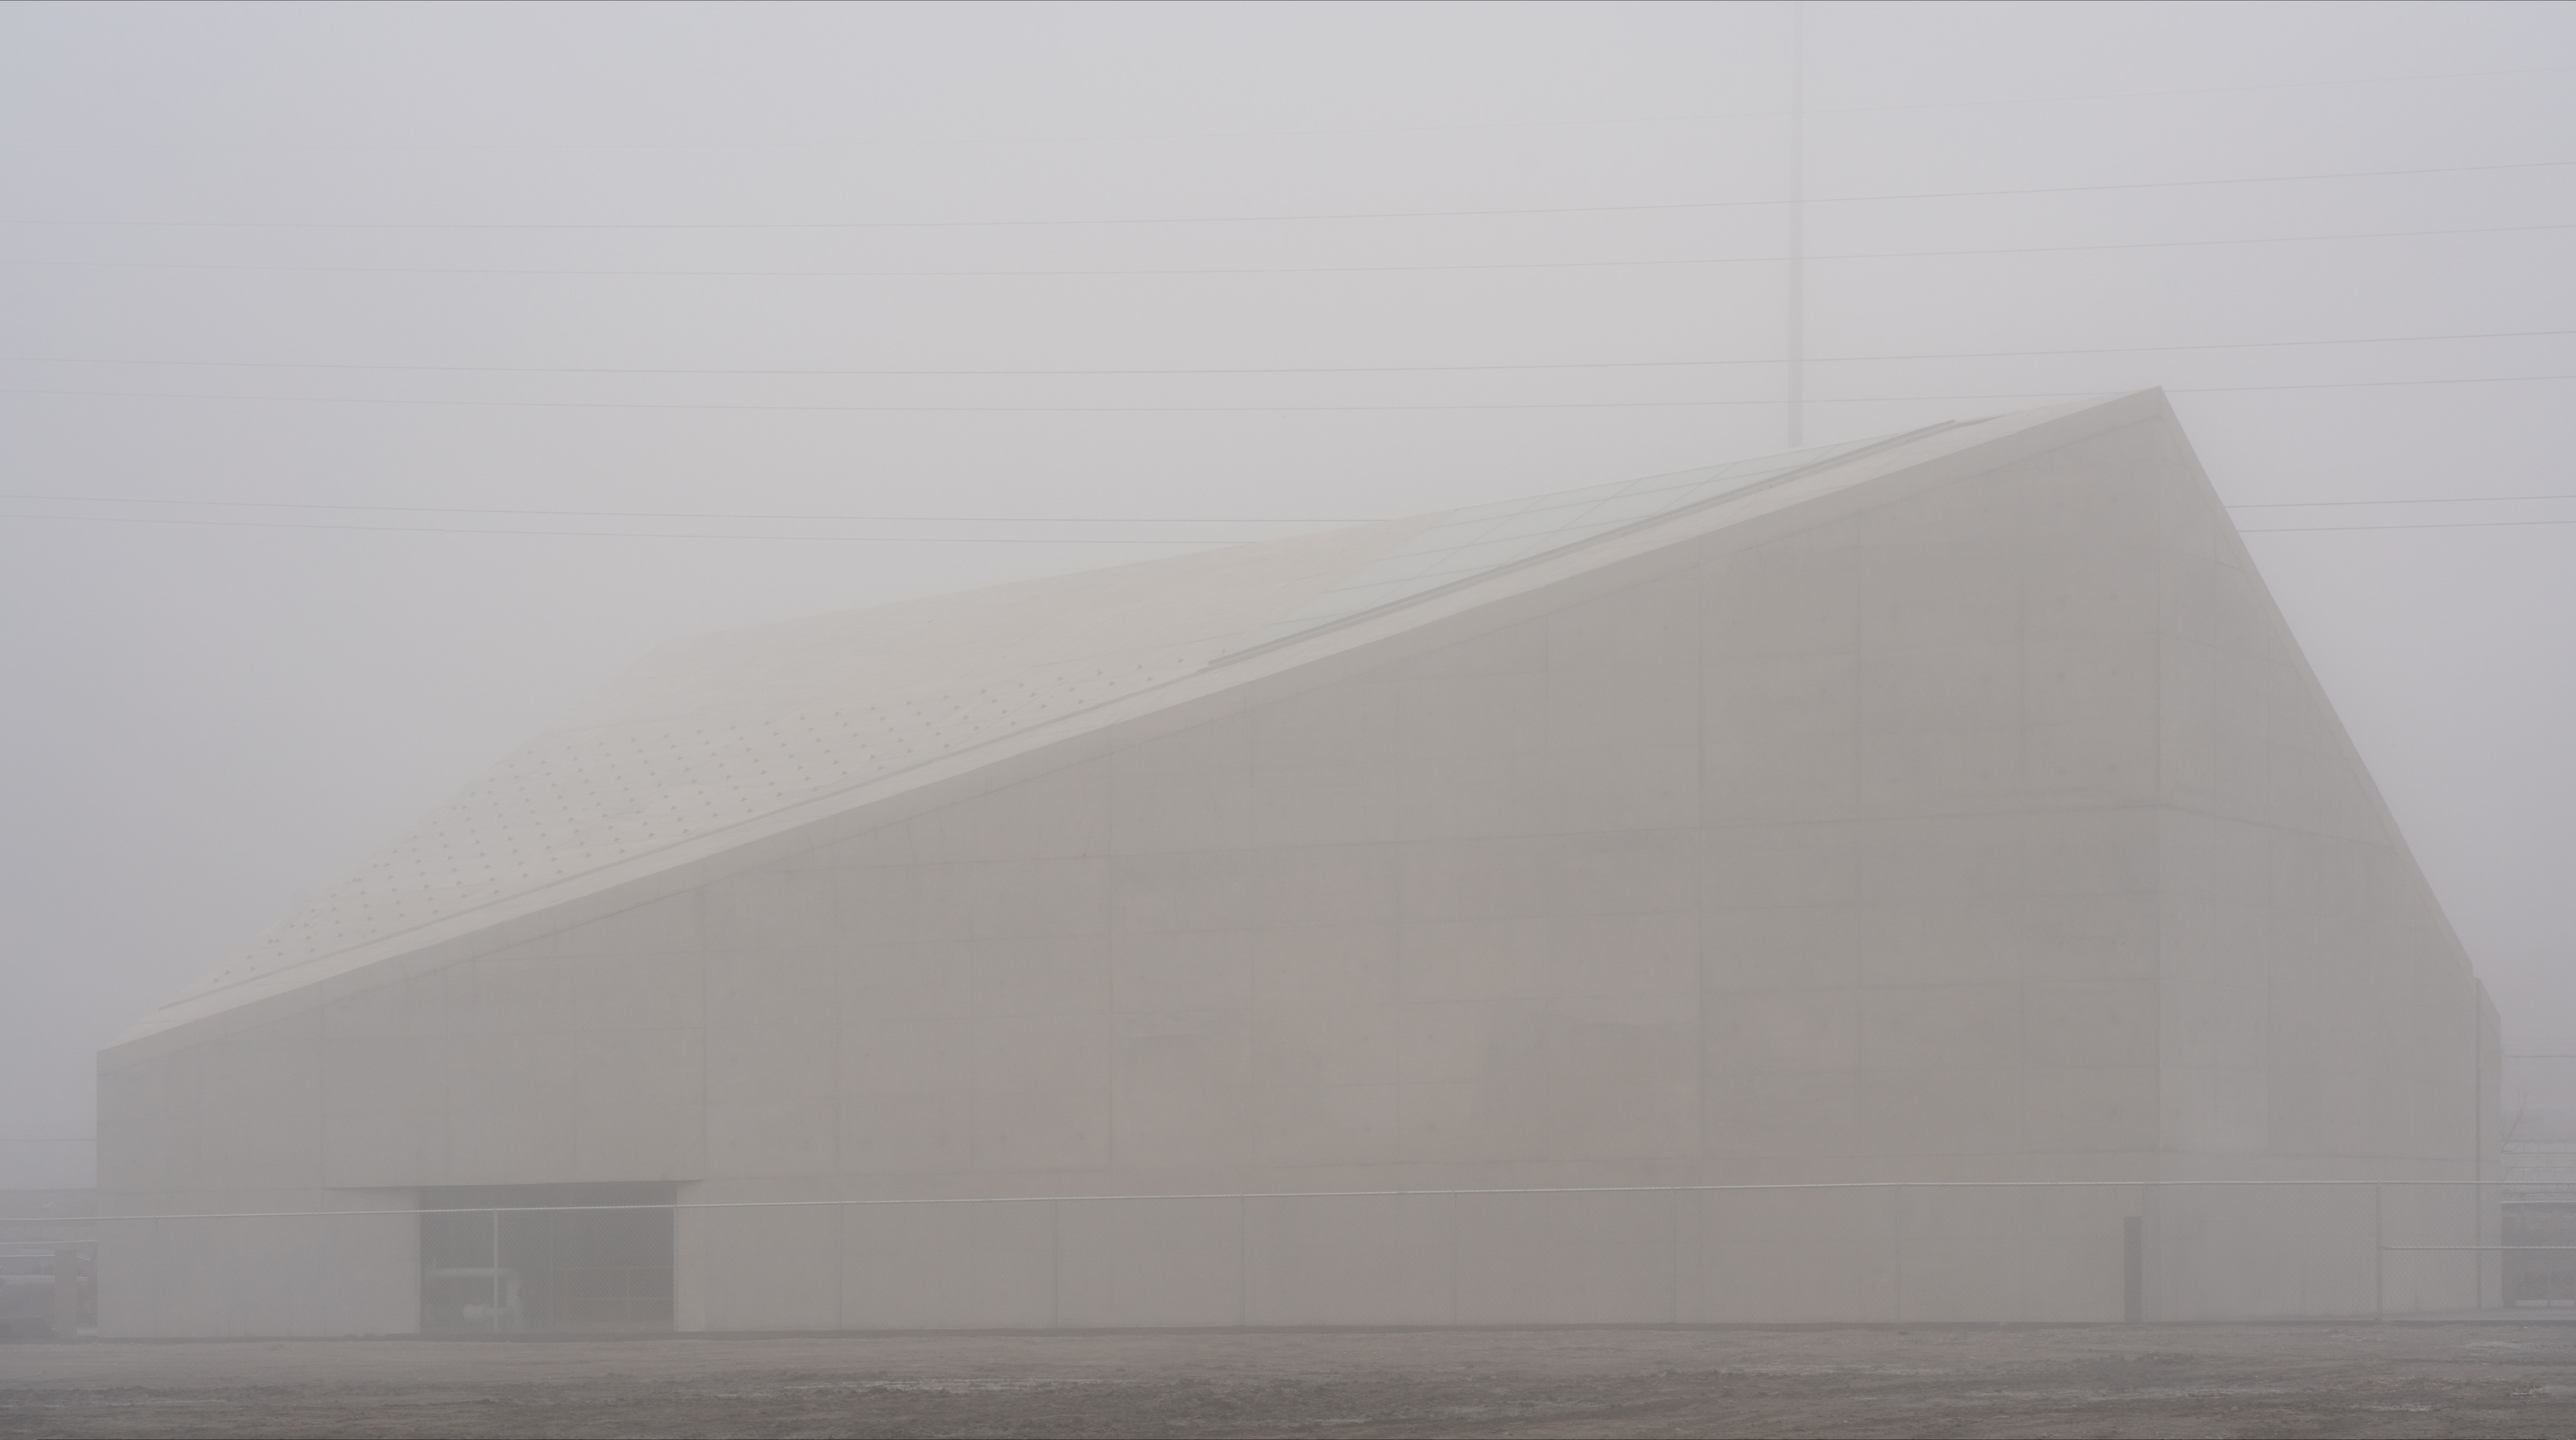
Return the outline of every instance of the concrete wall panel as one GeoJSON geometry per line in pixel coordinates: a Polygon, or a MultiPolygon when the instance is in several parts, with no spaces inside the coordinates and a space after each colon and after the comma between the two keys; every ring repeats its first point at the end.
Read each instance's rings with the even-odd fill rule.
{"type": "Polygon", "coordinates": [[[948,1206],[904,1205],[854,1207],[839,1211],[842,1323],[852,1329],[1046,1328],[1057,1324],[1056,1206],[1043,1202],[948,1206]]]}
{"type": "MultiPolygon", "coordinates": [[[[2287,1175],[2471,1174],[2488,1147],[2475,981],[2352,750],[2169,419],[2140,417],[1930,479],[1899,474],[1367,640],[1358,626],[1306,664],[1206,692],[953,782],[939,800],[814,823],[596,912],[338,979],[298,1003],[222,1016],[111,1063],[101,1082],[106,1188],[127,1196],[321,1194],[321,1188],[678,1180],[694,1195],[846,1198],[1618,1186],[1783,1178],[2187,1178],[2215,1165],[2287,1175]]],[[[693,1328],[2112,1317],[2122,1309],[2120,1238],[2135,1192],[1922,1191],[1116,1201],[690,1212],[680,1225],[680,1322],[693,1328]]],[[[2255,1253],[2305,1202],[2198,1196],[2147,1205],[2152,1300],[2178,1314],[2352,1313],[2348,1196],[2290,1245],[2255,1253]]],[[[289,1242],[169,1232],[112,1265],[136,1334],[207,1325],[241,1265],[290,1269],[289,1242]]],[[[245,1313],[265,1324],[379,1324],[347,1298],[245,1313]]],[[[2403,1304],[2457,1300],[2440,1261],[2403,1260],[2403,1304]]]]}

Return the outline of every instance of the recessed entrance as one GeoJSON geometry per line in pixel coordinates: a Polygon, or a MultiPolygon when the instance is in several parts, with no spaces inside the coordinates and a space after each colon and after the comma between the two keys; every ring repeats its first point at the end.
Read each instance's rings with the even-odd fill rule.
{"type": "MultiPolygon", "coordinates": [[[[2506,1249],[2502,1262],[2505,1305],[2516,1308],[2576,1308],[2576,1250],[2550,1249],[2506,1249]]],[[[2519,1202],[2502,1204],[2503,1244],[2517,1247],[2560,1247],[2576,1245],[2576,1203],[2519,1202]]]]}
{"type": "Polygon", "coordinates": [[[424,1333],[667,1331],[673,1326],[673,1211],[668,1208],[567,1209],[558,1207],[669,1207],[677,1190],[669,1182],[488,1187],[436,1187],[421,1191],[421,1242],[421,1327],[424,1333]]]}

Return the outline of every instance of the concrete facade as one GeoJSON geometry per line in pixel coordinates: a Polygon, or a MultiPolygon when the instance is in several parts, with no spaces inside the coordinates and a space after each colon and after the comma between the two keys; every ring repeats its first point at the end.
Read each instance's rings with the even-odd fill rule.
{"type": "MultiPolygon", "coordinates": [[[[2465,1308],[2494,1298],[2493,1265],[2389,1244],[2494,1242],[2494,1197],[2455,1187],[2140,1185],[2184,1181],[2466,1181],[2495,1175],[2495,1012],[2160,395],[2151,393],[1912,436],[1237,656],[1224,650],[1440,518],[1112,572],[1016,602],[1061,632],[1068,592],[1179,631],[1097,635],[1018,716],[808,796],[781,790],[717,830],[631,843],[589,870],[452,907],[394,895],[392,933],[238,961],[101,1057],[105,1214],[407,1209],[425,1187],[673,1181],[683,1202],[972,1199],[991,1203],[686,1209],[678,1216],[675,1322],[681,1329],[2185,1317],[2465,1308]],[[1600,1188],[1892,1181],[1909,1189],[1616,1191],[1600,1188]],[[2088,1188],[1958,1188],[1964,1182],[2117,1181],[2088,1188]]],[[[402,1333],[419,1324],[419,1230],[410,1216],[108,1222],[101,1323],[108,1334],[402,1333]]],[[[928,654],[1008,647],[1023,631],[969,605],[970,626],[921,605],[876,621],[928,654]]],[[[835,643],[809,627],[782,654],[835,643]]]]}

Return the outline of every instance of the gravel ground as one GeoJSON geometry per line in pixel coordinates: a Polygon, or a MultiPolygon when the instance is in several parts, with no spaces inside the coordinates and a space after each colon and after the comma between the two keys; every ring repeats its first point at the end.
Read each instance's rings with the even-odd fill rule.
{"type": "Polygon", "coordinates": [[[0,1436],[1304,1436],[2576,1436],[2576,1323],[2458,1323],[2235,1325],[1055,1333],[1034,1334],[36,1344],[0,1345],[0,1436]]]}

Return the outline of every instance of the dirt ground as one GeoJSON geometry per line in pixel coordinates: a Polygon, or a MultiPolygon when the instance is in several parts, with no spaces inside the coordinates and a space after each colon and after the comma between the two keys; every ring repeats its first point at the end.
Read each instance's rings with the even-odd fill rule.
{"type": "Polygon", "coordinates": [[[1129,1333],[35,1344],[0,1345],[0,1436],[1731,1436],[2576,1436],[2576,1323],[2459,1323],[1719,1329],[1669,1328],[1129,1333]]]}

